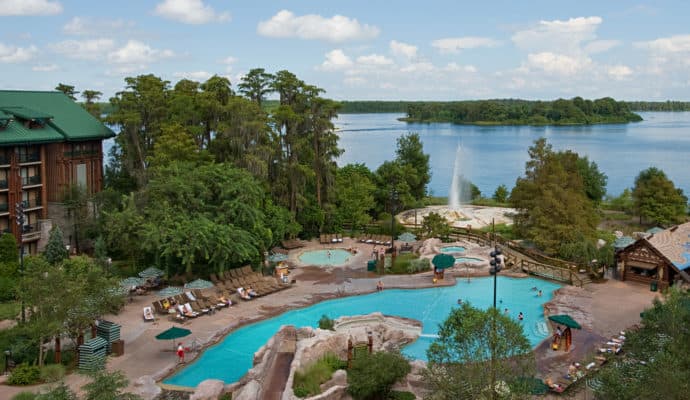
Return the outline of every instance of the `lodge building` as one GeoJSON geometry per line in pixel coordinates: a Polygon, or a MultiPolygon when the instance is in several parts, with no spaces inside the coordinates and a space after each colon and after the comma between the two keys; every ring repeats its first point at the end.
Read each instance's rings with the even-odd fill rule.
{"type": "Polygon", "coordinates": [[[64,232],[71,232],[69,224],[65,223],[64,210],[61,206],[65,192],[71,185],[80,185],[90,194],[101,191],[103,184],[103,167],[102,140],[115,136],[112,131],[62,92],[42,91],[18,91],[0,90],[0,230],[14,235],[18,242],[23,241],[26,253],[36,253],[39,249],[39,242],[46,243],[51,225],[57,223],[64,232]],[[25,217],[22,227],[17,224],[17,204],[21,204],[25,217]]]}
{"type": "Polygon", "coordinates": [[[685,223],[666,229],[653,232],[622,249],[616,255],[619,273],[622,280],[635,281],[650,285],[654,282],[661,289],[684,282],[690,284],[690,223],[685,223]]]}

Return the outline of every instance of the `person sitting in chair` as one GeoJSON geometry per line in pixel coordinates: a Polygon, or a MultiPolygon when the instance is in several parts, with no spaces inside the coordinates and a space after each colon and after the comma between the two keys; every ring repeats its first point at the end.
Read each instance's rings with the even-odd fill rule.
{"type": "Polygon", "coordinates": [[[251,297],[249,298],[257,297],[258,295],[251,286],[248,286],[247,290],[247,294],[251,297]]]}
{"type": "Polygon", "coordinates": [[[250,300],[251,298],[243,287],[239,287],[237,290],[238,293],[241,298],[245,300],[250,300]]]}

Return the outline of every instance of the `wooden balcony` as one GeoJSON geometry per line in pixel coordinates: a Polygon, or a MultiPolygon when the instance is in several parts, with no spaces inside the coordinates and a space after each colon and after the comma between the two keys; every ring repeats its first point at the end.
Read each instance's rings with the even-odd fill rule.
{"type": "Polygon", "coordinates": [[[40,239],[41,234],[40,225],[41,224],[36,223],[32,224],[23,225],[22,234],[22,241],[29,241],[36,240],[40,239]]]}

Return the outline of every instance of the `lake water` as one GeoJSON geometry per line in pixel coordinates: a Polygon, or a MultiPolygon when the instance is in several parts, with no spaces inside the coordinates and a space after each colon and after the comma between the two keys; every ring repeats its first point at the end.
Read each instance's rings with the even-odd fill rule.
{"type": "Polygon", "coordinates": [[[396,139],[407,132],[419,132],[426,153],[430,154],[432,178],[429,188],[434,196],[448,196],[457,146],[461,144],[465,158],[462,162],[464,173],[481,191],[484,196],[491,196],[498,185],[505,184],[510,190],[514,185],[517,177],[523,175],[528,156],[527,151],[536,139],[544,136],[556,150],[570,149],[596,162],[600,170],[608,176],[607,192],[618,196],[625,188],[634,186],[634,180],[641,170],[654,166],[663,170],[676,186],[682,188],[687,196],[690,192],[690,112],[666,113],[648,112],[639,114],[644,118],[644,122],[627,124],[558,127],[506,126],[483,127],[442,123],[426,124],[401,122],[396,119],[404,114],[342,114],[335,122],[339,129],[340,145],[345,151],[338,161],[339,166],[349,163],[363,163],[374,170],[385,161],[395,158],[396,139]]]}

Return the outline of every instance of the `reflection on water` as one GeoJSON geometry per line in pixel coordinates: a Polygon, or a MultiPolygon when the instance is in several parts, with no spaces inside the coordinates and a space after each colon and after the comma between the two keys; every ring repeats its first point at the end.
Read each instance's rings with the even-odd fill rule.
{"type": "Polygon", "coordinates": [[[463,163],[464,175],[477,185],[485,196],[491,196],[498,185],[503,184],[512,189],[517,177],[523,174],[528,155],[527,150],[537,138],[546,137],[556,150],[570,149],[588,157],[598,164],[600,170],[608,176],[608,192],[617,196],[625,187],[632,187],[635,178],[640,171],[651,166],[659,167],[686,193],[690,192],[690,174],[688,168],[687,156],[690,152],[690,112],[666,113],[651,112],[639,114],[646,120],[640,123],[608,125],[553,127],[507,126],[480,127],[444,123],[432,124],[408,124],[396,120],[403,114],[342,114],[336,121],[340,137],[340,146],[346,151],[339,159],[340,166],[349,163],[363,163],[375,170],[383,161],[395,158],[396,139],[406,132],[418,132],[424,144],[425,152],[429,153],[432,172],[430,188],[433,195],[446,196],[450,187],[456,150],[461,144],[469,160],[463,163]]]}

